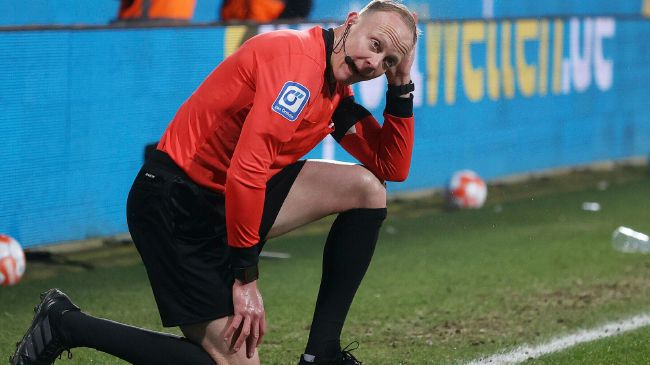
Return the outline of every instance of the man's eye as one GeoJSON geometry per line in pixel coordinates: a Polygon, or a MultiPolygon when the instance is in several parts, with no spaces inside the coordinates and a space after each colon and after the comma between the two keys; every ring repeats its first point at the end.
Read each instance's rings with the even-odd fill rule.
{"type": "Polygon", "coordinates": [[[376,50],[377,49],[379,48],[379,42],[375,40],[374,39],[371,43],[372,48],[376,50]]]}

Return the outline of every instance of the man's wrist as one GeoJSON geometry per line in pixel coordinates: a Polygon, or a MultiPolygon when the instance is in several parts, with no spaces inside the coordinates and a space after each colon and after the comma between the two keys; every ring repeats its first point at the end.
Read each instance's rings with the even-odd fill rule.
{"type": "Polygon", "coordinates": [[[255,285],[256,287],[257,280],[252,281],[247,283],[245,283],[237,279],[236,278],[233,285],[240,286],[246,286],[255,285]]]}
{"type": "Polygon", "coordinates": [[[393,85],[397,86],[411,83],[412,81],[412,79],[409,74],[405,76],[396,76],[390,80],[388,82],[389,85],[393,85]]]}

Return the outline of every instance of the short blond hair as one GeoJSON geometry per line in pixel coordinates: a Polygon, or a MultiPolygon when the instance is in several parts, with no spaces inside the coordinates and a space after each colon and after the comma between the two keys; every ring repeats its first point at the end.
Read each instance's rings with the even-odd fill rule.
{"type": "Polygon", "coordinates": [[[365,13],[372,13],[381,11],[388,12],[394,12],[398,13],[404,22],[413,34],[413,44],[415,44],[421,31],[417,27],[415,19],[411,11],[399,0],[373,0],[367,4],[364,8],[360,10],[359,14],[362,15],[365,13]]]}

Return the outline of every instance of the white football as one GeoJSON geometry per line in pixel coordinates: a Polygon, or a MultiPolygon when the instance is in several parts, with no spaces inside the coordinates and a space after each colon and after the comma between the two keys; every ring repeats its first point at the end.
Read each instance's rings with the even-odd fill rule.
{"type": "Polygon", "coordinates": [[[470,170],[463,170],[455,172],[449,183],[447,190],[447,195],[450,205],[457,208],[464,208],[477,209],[482,207],[485,202],[487,195],[487,185],[478,174],[470,170]]]}
{"type": "Polygon", "coordinates": [[[17,284],[24,275],[26,267],[26,261],[24,252],[20,244],[13,238],[6,235],[0,234],[0,286],[9,286],[17,284]]]}

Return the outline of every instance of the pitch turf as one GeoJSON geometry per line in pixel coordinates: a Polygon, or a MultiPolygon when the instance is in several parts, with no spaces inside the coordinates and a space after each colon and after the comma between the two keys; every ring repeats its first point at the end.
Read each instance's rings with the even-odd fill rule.
{"type": "MultiPolygon", "coordinates": [[[[536,179],[513,185],[491,185],[486,207],[475,211],[445,211],[440,196],[391,203],[373,263],[351,309],[342,342],[360,341],[360,348],[353,353],[367,364],[458,364],[526,344],[537,344],[580,329],[650,311],[650,255],[616,253],[610,246],[611,233],[619,224],[650,233],[650,182],[646,168],[623,167],[604,172],[579,171],[551,178],[536,179]],[[595,212],[581,210],[582,202],[599,202],[603,210],[595,212]]],[[[69,293],[75,302],[91,314],[151,329],[178,332],[161,328],[151,292],[137,253],[127,244],[67,255],[66,259],[96,266],[91,271],[78,265],[55,265],[30,262],[26,276],[20,285],[0,290],[0,353],[9,355],[29,323],[40,292],[55,286],[69,293]]],[[[269,243],[266,249],[291,253],[291,260],[262,260],[260,286],[266,303],[269,331],[261,350],[262,364],[294,364],[304,347],[320,276],[320,256],[330,220],[326,220],[269,243]]],[[[534,360],[529,364],[647,364],[650,360],[650,329],[644,328],[631,333],[586,344],[534,360]]],[[[123,363],[93,350],[77,349],[72,360],[59,360],[69,364],[119,364],[123,363]]]]}
{"type": "Polygon", "coordinates": [[[623,334],[616,337],[584,344],[577,346],[573,349],[555,354],[547,355],[538,359],[528,361],[523,364],[528,365],[559,365],[563,364],[582,365],[600,365],[623,364],[648,364],[650,361],[650,328],[644,328],[639,330],[623,334]]]}

